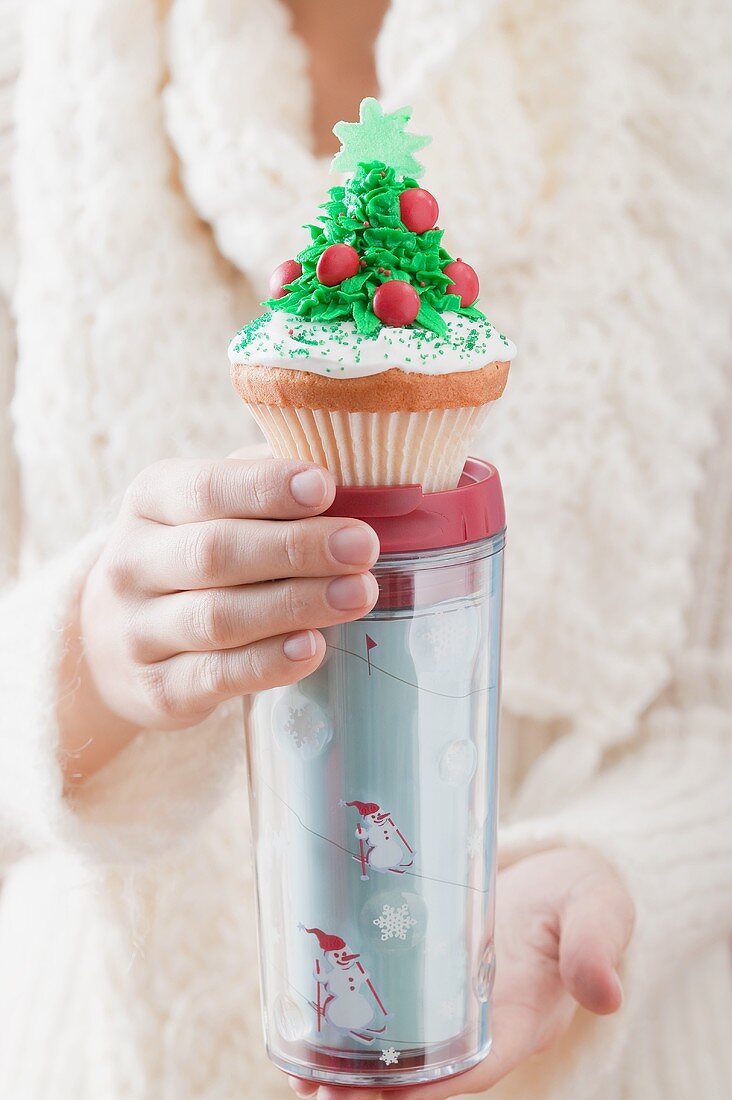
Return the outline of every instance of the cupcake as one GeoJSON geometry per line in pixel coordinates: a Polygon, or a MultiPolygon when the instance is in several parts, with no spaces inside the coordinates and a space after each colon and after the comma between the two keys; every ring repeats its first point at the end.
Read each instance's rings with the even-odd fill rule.
{"type": "Polygon", "coordinates": [[[251,410],[276,455],[314,461],[330,469],[339,484],[358,486],[420,483],[426,493],[455,487],[473,440],[494,401],[502,395],[515,347],[476,307],[480,285],[474,269],[461,258],[453,259],[443,246],[436,199],[416,182],[422,170],[414,155],[429,139],[407,133],[408,107],[386,115],[375,100],[363,100],[358,124],[339,123],[334,129],[342,144],[332,167],[348,174],[344,185],[333,187],[316,224],[308,226],[312,242],[295,258],[283,262],[272,275],[267,311],[237,333],[228,348],[234,387],[251,410]]]}

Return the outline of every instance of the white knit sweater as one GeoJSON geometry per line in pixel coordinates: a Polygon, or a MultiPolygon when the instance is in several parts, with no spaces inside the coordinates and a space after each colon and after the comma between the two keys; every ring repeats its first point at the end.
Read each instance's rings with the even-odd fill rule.
{"type": "MultiPolygon", "coordinates": [[[[732,400],[725,316],[731,292],[728,252],[730,18],[715,0],[516,2],[395,0],[377,46],[382,95],[387,104],[413,103],[415,130],[435,135],[424,157],[449,238],[481,270],[485,309],[521,347],[510,385],[481,448],[503,469],[509,508],[504,676],[502,861],[563,842],[594,846],[615,863],[635,897],[640,920],[625,966],[626,1003],[618,1017],[598,1020],[580,1011],[567,1039],[501,1084],[495,1097],[576,1100],[722,1100],[732,1091],[732,985],[725,938],[732,925],[732,400]]],[[[264,1057],[261,1041],[238,708],[223,708],[196,730],[142,736],[70,803],[63,798],[54,716],[63,623],[123,488],[141,467],[163,455],[221,455],[255,436],[228,383],[226,339],[254,309],[267,272],[297,247],[301,230],[327,185],[327,165],[306,149],[307,61],[277,0],[0,0],[0,583],[9,582],[0,599],[0,849],[7,871],[0,904],[0,1095],[18,1100],[275,1100],[292,1094],[264,1057]]]]}

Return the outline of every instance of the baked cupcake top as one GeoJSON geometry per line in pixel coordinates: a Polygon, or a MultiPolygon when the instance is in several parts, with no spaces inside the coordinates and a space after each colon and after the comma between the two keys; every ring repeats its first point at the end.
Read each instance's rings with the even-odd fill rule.
{"type": "Polygon", "coordinates": [[[430,139],[405,132],[412,111],[406,107],[386,115],[376,100],[366,99],[361,104],[359,124],[339,123],[333,128],[342,143],[332,168],[352,174],[343,185],[333,187],[316,223],[308,226],[312,241],[293,259],[282,262],[271,277],[267,312],[239,331],[229,345],[231,363],[288,367],[336,377],[356,377],[379,373],[393,367],[413,373],[439,374],[476,369],[494,361],[509,362],[516,354],[515,346],[487,320],[476,305],[480,285],[474,269],[461,258],[453,259],[442,244],[443,231],[437,226],[439,210],[435,197],[416,183],[423,170],[413,154],[430,139]]]}

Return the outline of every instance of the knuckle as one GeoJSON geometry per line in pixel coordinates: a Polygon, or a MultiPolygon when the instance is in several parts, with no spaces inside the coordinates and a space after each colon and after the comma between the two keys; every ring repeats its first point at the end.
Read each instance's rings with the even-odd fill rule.
{"type": "Polygon", "coordinates": [[[174,691],[171,677],[164,663],[143,666],[139,671],[143,693],[149,708],[160,720],[167,721],[177,719],[179,712],[178,701],[174,691]]]}
{"type": "Polygon", "coordinates": [[[124,619],[121,630],[121,637],[125,650],[134,663],[144,662],[149,654],[149,644],[148,635],[144,625],[141,609],[137,607],[129,610],[124,619]]]}
{"type": "Polygon", "coordinates": [[[217,491],[220,483],[220,476],[215,465],[201,465],[194,472],[187,483],[185,492],[187,497],[186,504],[197,514],[206,514],[210,512],[218,495],[217,491]]]}
{"type": "Polygon", "coordinates": [[[230,637],[230,624],[226,597],[223,593],[212,590],[202,594],[192,605],[191,614],[192,621],[188,625],[191,634],[212,649],[217,649],[227,645],[230,637]]]}
{"type": "Polygon", "coordinates": [[[229,655],[225,652],[213,652],[203,655],[198,671],[199,685],[203,694],[212,698],[223,698],[234,693],[229,655]]]}
{"type": "Polygon", "coordinates": [[[278,480],[275,476],[274,464],[266,461],[253,462],[244,468],[244,489],[245,497],[249,501],[251,510],[257,512],[268,513],[279,498],[280,489],[278,480]]]}
{"type": "Polygon", "coordinates": [[[312,601],[308,601],[305,597],[299,585],[288,582],[284,582],[282,589],[282,596],[286,621],[293,625],[299,624],[308,609],[312,610],[312,601]]]}
{"type": "Polygon", "coordinates": [[[195,576],[206,582],[212,582],[221,568],[225,557],[223,528],[220,523],[196,523],[183,545],[185,564],[195,576]]]}
{"type": "Polygon", "coordinates": [[[269,670],[266,655],[266,646],[254,644],[248,647],[245,654],[247,669],[247,678],[251,681],[253,686],[250,690],[255,690],[257,686],[264,683],[267,679],[269,670]]]}
{"type": "Polygon", "coordinates": [[[305,523],[296,521],[284,525],[284,551],[288,565],[293,574],[305,573],[313,563],[315,556],[313,542],[309,529],[305,523]]]}
{"type": "Polygon", "coordinates": [[[105,559],[105,573],[109,587],[115,595],[120,596],[126,595],[133,586],[134,569],[133,564],[125,550],[120,545],[109,550],[105,559]]]}
{"type": "Polygon", "coordinates": [[[127,510],[136,515],[145,515],[148,511],[156,487],[168,472],[171,464],[169,460],[160,460],[142,470],[133,480],[124,494],[124,503],[127,510]]]}

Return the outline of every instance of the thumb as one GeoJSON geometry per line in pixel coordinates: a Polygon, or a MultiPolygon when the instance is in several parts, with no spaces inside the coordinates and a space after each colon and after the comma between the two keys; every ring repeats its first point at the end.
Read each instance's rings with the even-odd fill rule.
{"type": "Polygon", "coordinates": [[[609,1014],[618,1010],[622,1002],[623,990],[617,970],[631,937],[635,919],[633,902],[620,881],[608,867],[590,874],[579,881],[567,896],[560,917],[559,967],[561,980],[568,991],[581,1006],[597,1014],[609,1014]]]}

